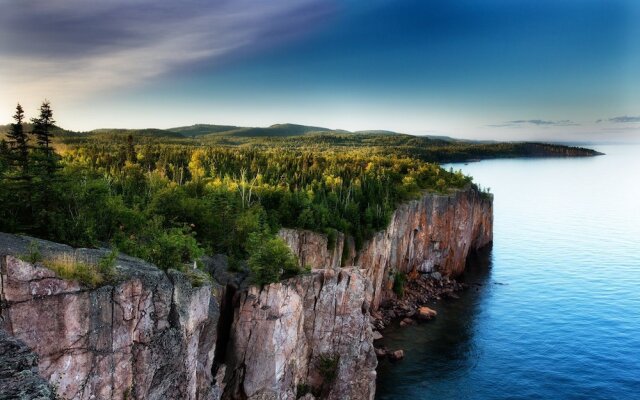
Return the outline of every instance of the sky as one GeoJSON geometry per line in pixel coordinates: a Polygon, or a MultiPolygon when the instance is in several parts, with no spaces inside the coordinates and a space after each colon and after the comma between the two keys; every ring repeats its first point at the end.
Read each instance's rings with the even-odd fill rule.
{"type": "Polygon", "coordinates": [[[51,101],[59,126],[70,129],[170,127],[202,123],[261,126],[287,122],[351,130],[383,129],[415,134],[443,135],[473,139],[578,141],[609,141],[640,140],[640,0],[177,0],[0,0],[0,123],[8,123],[18,101],[32,114],[44,98],[51,101]]]}

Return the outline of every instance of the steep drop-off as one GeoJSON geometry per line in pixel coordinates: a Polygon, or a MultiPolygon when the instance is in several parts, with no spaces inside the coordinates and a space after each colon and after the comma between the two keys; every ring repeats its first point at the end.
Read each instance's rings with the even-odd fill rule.
{"type": "Polygon", "coordinates": [[[62,254],[73,255],[73,259],[95,264],[108,251],[79,249],[31,238],[0,234],[0,329],[12,336],[0,335],[0,349],[6,349],[3,359],[26,360],[23,368],[0,371],[5,382],[20,382],[21,374],[45,397],[52,386],[65,399],[263,399],[295,399],[303,393],[330,399],[371,400],[375,393],[376,362],[370,312],[396,296],[391,289],[397,272],[405,274],[411,279],[436,272],[452,277],[463,272],[468,254],[492,242],[492,197],[470,188],[445,195],[429,194],[400,206],[393,215],[388,228],[372,237],[357,254],[351,239],[339,233],[334,246],[325,235],[306,231],[282,230],[280,234],[305,265],[313,266],[313,272],[262,287],[247,287],[242,274],[229,273],[224,256],[204,258],[204,264],[224,287],[217,284],[194,287],[183,274],[175,271],[164,272],[143,261],[122,255],[116,260],[117,282],[96,288],[88,288],[75,281],[62,279],[38,262],[30,263],[20,259],[35,241],[45,258],[62,254]],[[40,357],[37,363],[25,345],[40,357]],[[38,381],[36,370],[45,381],[38,381]]]}
{"type": "MultiPolygon", "coordinates": [[[[210,285],[194,289],[183,274],[175,272],[164,273],[154,266],[137,259],[120,256],[116,267],[120,276],[119,283],[92,289],[81,286],[78,282],[60,279],[50,270],[37,263],[33,264],[20,260],[16,255],[25,254],[32,239],[0,234],[1,252],[1,315],[0,328],[22,341],[39,355],[39,373],[66,399],[124,399],[205,399],[213,397],[216,388],[212,386],[211,368],[215,348],[218,307],[210,285]]],[[[47,257],[65,254],[89,262],[105,254],[98,250],[76,249],[44,241],[37,241],[41,252],[47,257]]]]}
{"type": "Polygon", "coordinates": [[[375,381],[377,361],[372,342],[373,338],[369,320],[370,288],[369,282],[358,269],[324,269],[280,283],[268,285],[261,289],[254,287],[241,295],[231,331],[231,359],[227,366],[230,378],[224,398],[275,399],[295,399],[305,388],[311,392],[320,393],[326,399],[372,399],[375,391],[375,381]]]}
{"type": "Polygon", "coordinates": [[[395,296],[392,290],[394,277],[396,272],[407,274],[410,279],[421,273],[438,272],[445,276],[455,277],[463,273],[469,252],[482,248],[493,241],[493,211],[492,196],[473,189],[455,191],[449,195],[427,194],[418,199],[401,205],[394,213],[386,230],[378,233],[364,245],[357,258],[356,264],[365,270],[373,285],[373,307],[377,308],[382,302],[395,296]]]}
{"type": "MultiPolygon", "coordinates": [[[[471,251],[477,250],[491,243],[493,238],[493,211],[492,196],[470,188],[446,194],[426,193],[418,199],[403,204],[393,213],[389,226],[364,244],[363,248],[356,253],[353,247],[353,241],[343,235],[339,235],[335,248],[341,250],[346,246],[348,256],[342,262],[343,266],[353,265],[363,269],[372,283],[373,293],[372,308],[377,309],[382,302],[395,297],[392,288],[396,272],[407,274],[410,279],[424,273],[437,272],[445,276],[456,277],[464,271],[467,258],[471,251]]],[[[326,249],[327,239],[326,235],[300,230],[282,229],[280,235],[300,259],[309,260],[309,264],[315,268],[320,265],[330,266],[336,268],[335,250],[332,252],[326,249]]]]}

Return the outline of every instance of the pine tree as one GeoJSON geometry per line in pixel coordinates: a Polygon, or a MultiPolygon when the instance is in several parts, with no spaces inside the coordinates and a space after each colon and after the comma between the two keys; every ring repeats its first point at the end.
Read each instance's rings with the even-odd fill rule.
{"type": "Polygon", "coordinates": [[[33,129],[32,134],[35,136],[39,151],[41,152],[43,159],[44,169],[48,178],[51,178],[55,170],[56,165],[53,148],[51,146],[52,137],[54,136],[52,132],[55,122],[49,100],[45,100],[40,107],[40,113],[38,117],[31,120],[33,124],[33,129]]]}
{"type": "Polygon", "coordinates": [[[0,142],[0,180],[9,167],[10,152],[8,142],[3,138],[0,142]]]}
{"type": "Polygon", "coordinates": [[[15,122],[11,124],[10,130],[7,134],[10,156],[9,165],[16,166],[19,170],[19,176],[23,179],[28,180],[30,176],[29,173],[29,148],[28,144],[29,140],[28,135],[25,133],[23,123],[25,117],[22,106],[18,103],[16,107],[16,112],[13,117],[15,122]]]}
{"type": "Polygon", "coordinates": [[[3,208],[1,228],[13,231],[28,231],[32,225],[33,219],[32,194],[33,190],[33,176],[32,165],[29,148],[29,138],[24,129],[24,112],[22,106],[18,104],[13,118],[14,120],[7,135],[7,142],[6,157],[8,171],[2,184],[4,190],[2,194],[3,208]]]}

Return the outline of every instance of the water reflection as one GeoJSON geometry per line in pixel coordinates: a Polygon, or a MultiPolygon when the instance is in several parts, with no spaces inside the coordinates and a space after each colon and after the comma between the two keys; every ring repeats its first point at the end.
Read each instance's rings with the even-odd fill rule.
{"type": "Polygon", "coordinates": [[[494,248],[470,260],[470,269],[463,279],[473,286],[457,300],[443,301],[436,305],[439,315],[434,321],[407,328],[393,327],[385,333],[384,344],[390,348],[404,348],[406,358],[395,364],[381,362],[378,378],[378,399],[490,399],[638,399],[640,384],[640,298],[640,214],[638,204],[640,193],[636,171],[640,171],[640,146],[610,146],[596,149],[608,155],[585,159],[495,160],[472,163],[461,168],[478,182],[494,191],[494,248]]]}
{"type": "Polygon", "coordinates": [[[403,381],[403,388],[378,385],[377,399],[394,399],[406,397],[409,393],[398,393],[407,390],[416,390],[428,380],[451,380],[465,374],[474,367],[479,358],[478,349],[473,338],[477,320],[482,311],[482,304],[486,296],[490,295],[492,286],[491,277],[492,253],[489,247],[470,256],[466,273],[459,279],[469,285],[468,289],[460,293],[460,298],[443,300],[432,305],[438,312],[438,317],[432,321],[402,328],[397,324],[385,330],[385,337],[379,343],[391,349],[402,348],[405,352],[405,360],[396,363],[381,359],[378,369],[378,380],[384,382],[403,381]]]}

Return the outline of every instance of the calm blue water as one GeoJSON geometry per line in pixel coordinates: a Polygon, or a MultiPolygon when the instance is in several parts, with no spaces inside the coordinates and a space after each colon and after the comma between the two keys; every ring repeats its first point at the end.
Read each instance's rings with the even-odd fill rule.
{"type": "Polygon", "coordinates": [[[443,301],[435,305],[440,315],[433,321],[413,327],[388,329],[382,342],[390,348],[404,348],[405,360],[394,364],[383,361],[378,370],[378,399],[640,399],[640,146],[595,146],[607,156],[584,159],[500,160],[456,165],[495,195],[494,205],[495,219],[493,248],[475,259],[463,279],[475,285],[458,300],[443,301]]]}

